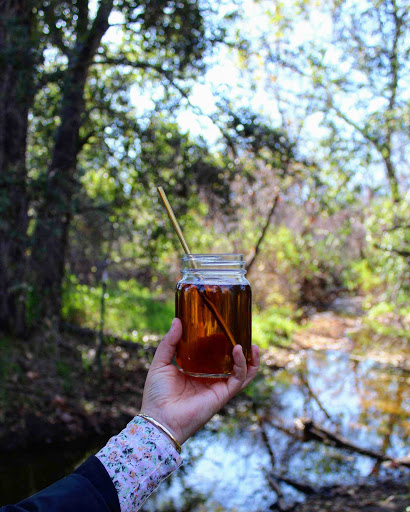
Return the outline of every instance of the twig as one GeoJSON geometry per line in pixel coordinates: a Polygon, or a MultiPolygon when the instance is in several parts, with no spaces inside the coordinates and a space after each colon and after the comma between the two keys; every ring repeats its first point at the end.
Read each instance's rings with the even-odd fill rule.
{"type": "Polygon", "coordinates": [[[307,484],[300,482],[288,477],[274,473],[271,473],[271,476],[277,480],[286,484],[289,485],[294,488],[298,491],[308,495],[313,495],[322,493],[318,490],[307,484]]]}
{"type": "Polygon", "coordinates": [[[311,388],[309,383],[307,379],[302,371],[299,371],[299,375],[303,383],[307,389],[309,395],[317,404],[320,409],[330,421],[333,421],[330,415],[324,407],[323,405],[311,388]]]}
{"type": "Polygon", "coordinates": [[[258,418],[258,422],[260,427],[262,440],[266,447],[270,457],[271,461],[272,469],[275,465],[275,456],[272,450],[267,434],[265,426],[263,422],[259,416],[258,418]]]}
{"type": "Polygon", "coordinates": [[[397,254],[405,258],[409,258],[410,256],[410,250],[398,249],[394,248],[390,248],[384,247],[378,244],[372,244],[373,246],[374,247],[378,249],[383,251],[397,254]]]}
{"type": "Polygon", "coordinates": [[[273,200],[272,205],[267,217],[261,233],[255,247],[253,256],[250,260],[246,265],[247,272],[250,272],[251,269],[255,262],[255,261],[259,254],[261,245],[264,239],[274,213],[279,202],[280,194],[280,190],[277,186],[275,198],[273,200]]]}
{"type": "Polygon", "coordinates": [[[277,496],[277,501],[273,504],[274,508],[272,507],[269,509],[273,510],[275,508],[281,512],[288,512],[290,509],[285,505],[284,496],[280,486],[269,474],[264,468],[264,470],[265,476],[270,486],[277,496]]]}
{"type": "Polygon", "coordinates": [[[353,452],[361,454],[382,461],[389,461],[397,465],[402,465],[410,468],[410,457],[406,457],[399,459],[395,459],[387,455],[380,452],[362,447],[335,433],[321,426],[316,424],[311,419],[302,419],[297,422],[300,429],[304,431],[305,436],[324,443],[353,452]]]}

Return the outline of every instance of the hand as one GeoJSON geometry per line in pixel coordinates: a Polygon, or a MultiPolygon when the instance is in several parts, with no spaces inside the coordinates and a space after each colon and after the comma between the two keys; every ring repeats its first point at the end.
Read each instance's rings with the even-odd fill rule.
{"type": "Polygon", "coordinates": [[[158,346],[146,379],[141,410],[142,413],[152,417],[170,430],[170,431],[181,444],[199,429],[220,409],[234,396],[251,382],[257,373],[259,366],[259,350],[257,346],[252,347],[252,362],[247,366],[241,345],[236,345],[233,349],[234,368],[233,373],[229,378],[221,380],[202,379],[188,376],[179,371],[171,362],[178,342],[182,334],[182,325],[179,319],[174,319],[170,329],[158,346]]]}

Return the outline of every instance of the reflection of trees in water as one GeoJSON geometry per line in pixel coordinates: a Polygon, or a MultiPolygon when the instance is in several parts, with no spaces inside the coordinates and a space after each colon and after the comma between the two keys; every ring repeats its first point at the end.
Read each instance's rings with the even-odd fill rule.
{"type": "Polygon", "coordinates": [[[181,504],[176,504],[172,498],[164,499],[167,494],[167,489],[169,495],[169,490],[172,483],[172,476],[169,479],[164,481],[161,485],[161,494],[155,492],[152,494],[147,502],[141,509],[142,512],[149,512],[153,511],[160,512],[191,512],[203,510],[210,510],[207,508],[202,508],[206,501],[206,496],[195,490],[184,481],[181,486],[181,495],[184,497],[181,504]]]}
{"type": "Polygon", "coordinates": [[[392,448],[392,438],[393,432],[398,439],[406,443],[408,436],[407,414],[404,408],[404,404],[408,395],[408,377],[401,370],[374,365],[370,367],[364,363],[355,362],[353,369],[357,383],[356,392],[360,405],[360,413],[358,417],[358,425],[365,425],[374,430],[380,440],[380,451],[385,454],[392,448]],[[359,375],[360,367],[364,367],[359,375]]]}
{"type": "Polygon", "coordinates": [[[226,488],[232,489],[245,501],[249,499],[246,479],[240,468],[243,460],[256,454],[262,462],[259,470],[260,480],[254,496],[261,496],[269,504],[277,503],[277,494],[269,479],[274,479],[282,494],[282,504],[302,499],[303,493],[313,489],[322,491],[324,486],[355,482],[359,476],[368,474],[373,466],[378,472],[380,464],[374,465],[368,463],[371,459],[315,440],[294,424],[294,418],[311,417],[315,424],[357,443],[387,453],[398,440],[405,440],[404,405],[406,395],[405,382],[400,374],[366,361],[360,362],[349,360],[347,353],[313,352],[293,367],[273,373],[260,374],[251,387],[221,412],[194,441],[185,448],[184,466],[155,493],[147,503],[145,511],[230,511],[236,509],[224,492],[226,488]],[[215,456],[209,475],[202,472],[200,478],[195,468],[205,455],[207,460],[215,456]],[[225,472],[224,453],[229,460],[238,460],[234,479],[225,472]],[[219,446],[222,455],[217,451],[207,451],[206,446],[219,446]]]}
{"type": "MultiPolygon", "coordinates": [[[[358,429],[371,431],[374,435],[374,439],[370,439],[370,444],[376,443],[374,447],[379,453],[386,455],[392,443],[393,432],[404,441],[406,437],[404,421],[405,415],[403,404],[405,379],[400,378],[399,372],[379,367],[367,361],[363,368],[359,368],[360,364],[356,361],[349,361],[347,354],[333,361],[324,354],[316,354],[313,359],[304,358],[296,368],[285,373],[295,386],[295,375],[299,378],[296,384],[303,399],[299,412],[304,417],[314,418],[316,412],[323,422],[332,423],[332,431],[348,435],[354,440],[358,429]],[[354,394],[343,398],[345,385],[354,394]],[[351,404],[343,404],[343,399],[351,400],[351,404]],[[377,440],[381,441],[381,450],[377,450],[378,446],[377,440]],[[330,404],[332,413],[327,409],[330,404]],[[335,402],[331,403],[332,396],[335,402]],[[344,412],[343,405],[347,406],[344,412]]],[[[348,454],[343,450],[329,446],[319,446],[317,442],[304,444],[299,432],[289,427],[279,426],[280,431],[288,436],[288,440],[281,452],[275,449],[275,440],[269,441],[266,425],[275,425],[274,417],[280,410],[270,407],[271,418],[264,412],[264,421],[261,432],[261,438],[270,457],[272,470],[279,470],[281,475],[292,474],[292,470],[304,468],[301,478],[303,487],[307,476],[332,474],[339,475],[348,474],[352,476],[361,474],[357,465],[357,454],[348,454]]],[[[373,472],[380,470],[380,461],[373,466],[373,472]]],[[[275,491],[275,487],[268,477],[267,481],[275,491]]],[[[281,493],[277,494],[279,503],[281,493]]]]}

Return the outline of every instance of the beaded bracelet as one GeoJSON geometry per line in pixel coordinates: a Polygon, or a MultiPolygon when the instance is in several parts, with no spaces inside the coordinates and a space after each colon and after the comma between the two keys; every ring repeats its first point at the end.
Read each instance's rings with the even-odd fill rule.
{"type": "Polygon", "coordinates": [[[181,454],[182,449],[181,445],[167,428],[151,417],[141,413],[137,414],[137,416],[139,416],[145,419],[164,432],[173,442],[178,453],[181,454]]]}

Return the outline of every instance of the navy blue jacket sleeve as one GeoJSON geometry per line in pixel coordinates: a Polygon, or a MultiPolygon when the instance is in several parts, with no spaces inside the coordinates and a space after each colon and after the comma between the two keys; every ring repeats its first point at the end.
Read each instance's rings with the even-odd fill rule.
{"type": "Polygon", "coordinates": [[[70,475],[15,505],[7,505],[1,508],[0,512],[120,512],[120,507],[116,490],[110,477],[101,462],[95,456],[91,456],[70,475]]]}

